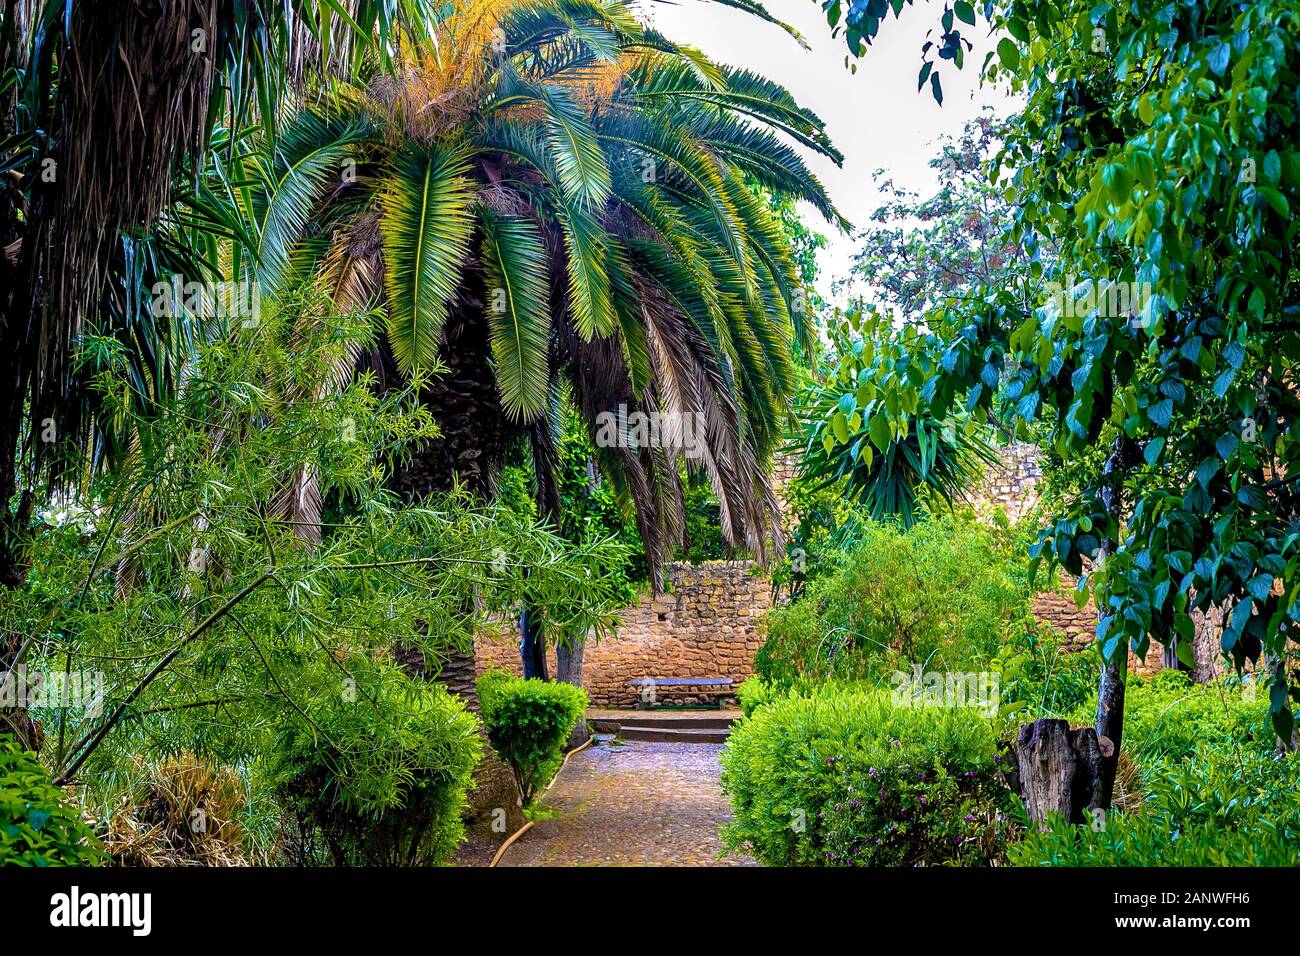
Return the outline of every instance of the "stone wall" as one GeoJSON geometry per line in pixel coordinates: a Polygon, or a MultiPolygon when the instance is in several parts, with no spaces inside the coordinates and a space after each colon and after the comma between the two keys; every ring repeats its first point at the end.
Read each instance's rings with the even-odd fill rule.
{"type": "MultiPolygon", "coordinates": [[[[630,707],[636,703],[636,693],[628,682],[639,677],[730,677],[738,683],[753,672],[753,657],[763,641],[760,625],[763,614],[771,607],[771,583],[751,561],[714,561],[695,566],[675,563],[666,570],[670,593],[646,597],[624,613],[618,633],[586,647],[584,659],[584,684],[594,707],[630,707]]],[[[480,669],[496,665],[520,674],[521,665],[511,632],[496,640],[482,640],[477,649],[480,669]]],[[[554,653],[547,664],[554,671],[554,653]]]]}
{"type": "Polygon", "coordinates": [[[1030,511],[1038,502],[1039,497],[1037,488],[1042,476],[1040,461],[1041,453],[1036,445],[1025,443],[1016,443],[998,449],[999,462],[990,468],[983,483],[972,496],[973,502],[980,511],[1000,506],[1012,521],[1018,520],[1030,511]]]}
{"type": "MultiPolygon", "coordinates": [[[[770,581],[755,563],[714,561],[695,567],[682,563],[667,568],[668,594],[647,596],[623,613],[619,632],[587,646],[584,661],[584,683],[594,706],[630,707],[637,699],[629,683],[633,678],[730,676],[738,682],[753,672],[753,656],[763,642],[762,616],[772,605],[770,581]]],[[[999,450],[1000,462],[970,497],[978,511],[1000,506],[1013,520],[1023,517],[1038,503],[1038,484],[1042,476],[1039,450],[1031,444],[1014,444],[999,450]]],[[[1072,648],[1083,650],[1095,639],[1096,611],[1092,603],[1077,608],[1071,592],[1075,581],[1063,575],[1061,589],[1036,595],[1034,604],[1035,616],[1064,636],[1072,648]]],[[[521,669],[514,627],[506,626],[497,635],[485,635],[476,648],[478,670],[497,665],[517,674],[521,669]]],[[[1197,677],[1216,673],[1217,628],[1212,621],[1198,621],[1197,677]]],[[[1161,667],[1161,646],[1153,642],[1145,660],[1130,659],[1131,670],[1147,674],[1161,667]]],[[[792,459],[777,462],[775,480],[779,499],[795,468],[792,459]]],[[[550,651],[548,666],[554,674],[554,652],[550,651]]]]}

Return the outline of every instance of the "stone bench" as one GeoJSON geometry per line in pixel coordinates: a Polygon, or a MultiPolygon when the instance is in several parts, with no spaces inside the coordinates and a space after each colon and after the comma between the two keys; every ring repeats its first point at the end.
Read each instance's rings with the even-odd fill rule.
{"type": "Polygon", "coordinates": [[[638,693],[635,707],[639,710],[646,709],[657,703],[662,694],[680,694],[684,696],[705,697],[713,697],[715,705],[720,709],[722,698],[734,695],[734,681],[728,677],[670,678],[644,677],[631,680],[630,684],[638,693]]]}

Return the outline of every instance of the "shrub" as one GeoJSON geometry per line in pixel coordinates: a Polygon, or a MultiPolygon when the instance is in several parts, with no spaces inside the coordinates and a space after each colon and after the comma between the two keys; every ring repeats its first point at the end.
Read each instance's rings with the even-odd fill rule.
{"type": "Polygon", "coordinates": [[[751,716],[755,709],[778,696],[778,692],[774,687],[757,675],[751,675],[736,687],[736,695],[744,718],[751,716]]]}
{"type": "Polygon", "coordinates": [[[912,865],[987,863],[998,856],[1013,803],[997,772],[995,724],[973,709],[912,707],[894,705],[889,694],[869,688],[828,685],[805,693],[794,693],[768,701],[737,725],[723,753],[722,785],[731,798],[735,818],[724,830],[724,841],[730,849],[747,849],[766,865],[912,865]]]}
{"type": "Polygon", "coordinates": [[[1300,808],[1293,797],[1300,788],[1300,753],[1277,759],[1268,754],[1217,745],[1210,747],[1190,759],[1158,762],[1147,770],[1147,798],[1136,812],[1109,814],[1098,828],[1072,826],[1058,819],[1048,831],[1028,831],[1023,840],[1009,849],[1008,860],[1015,865],[1076,866],[1294,866],[1300,863],[1300,808]]]}
{"type": "Polygon", "coordinates": [[[563,747],[588,705],[588,698],[584,691],[567,683],[519,679],[501,670],[491,670],[480,676],[477,681],[481,709],[489,740],[496,752],[512,769],[524,806],[530,805],[537,793],[553,776],[563,759],[563,747]]]}
{"type": "Polygon", "coordinates": [[[0,867],[95,866],[103,863],[101,848],[90,828],[83,820],[75,807],[66,800],[61,790],[53,785],[47,772],[33,752],[24,750],[8,736],[0,735],[0,867]]]}
{"type": "Polygon", "coordinates": [[[1047,626],[1030,619],[1025,621],[1021,635],[1005,644],[990,663],[990,670],[1000,674],[1000,697],[1004,715],[1023,713],[1026,720],[1048,717],[1069,717],[1091,702],[1095,702],[1100,670],[1100,656],[1095,649],[1072,650],[1047,626]]]}
{"type": "Polygon", "coordinates": [[[995,655],[1010,625],[1028,613],[1030,597],[1024,562],[1017,557],[1008,530],[983,522],[971,513],[929,517],[907,530],[879,522],[864,522],[851,549],[841,557],[839,570],[810,584],[799,601],[771,611],[767,619],[768,638],[756,660],[756,669],[767,680],[785,687],[800,676],[879,682],[893,671],[909,671],[914,661],[934,670],[964,670],[971,661],[985,661],[995,655]]]}
{"type": "MultiPolygon", "coordinates": [[[[1247,745],[1260,741],[1270,746],[1274,735],[1266,723],[1267,701],[1264,695],[1256,699],[1229,685],[1228,681],[1194,685],[1185,673],[1166,668],[1147,678],[1130,675],[1127,684],[1122,745],[1141,762],[1157,757],[1177,760],[1189,758],[1199,749],[1215,743],[1228,747],[1247,745]]],[[[1071,721],[1077,725],[1089,725],[1095,720],[1095,694],[1092,700],[1076,708],[1071,721]]]]}
{"type": "Polygon", "coordinates": [[[356,693],[330,695],[308,708],[310,720],[289,720],[277,740],[268,773],[272,788],[297,826],[285,850],[296,864],[424,866],[445,864],[463,837],[462,817],[472,773],[483,751],[476,718],[439,684],[410,679],[393,667],[356,661],[349,663],[356,693]]]}

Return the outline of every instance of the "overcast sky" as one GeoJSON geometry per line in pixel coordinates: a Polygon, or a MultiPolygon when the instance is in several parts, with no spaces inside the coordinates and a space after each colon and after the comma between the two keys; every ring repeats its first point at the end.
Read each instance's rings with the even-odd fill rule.
{"type": "MultiPolygon", "coordinates": [[[[977,83],[978,67],[989,47],[978,42],[961,72],[943,64],[944,106],[938,107],[928,91],[916,92],[916,78],[927,31],[937,26],[943,4],[923,1],[905,8],[900,22],[890,17],[882,26],[880,39],[858,62],[856,75],[846,69],[844,36],[833,37],[817,0],[767,0],[765,6],[778,18],[796,27],[811,47],[807,51],[781,29],[746,13],[702,0],[657,1],[650,5],[653,24],[673,40],[698,47],[716,61],[751,69],[787,87],[799,103],[821,116],[832,140],[845,157],[842,169],[817,154],[805,157],[841,212],[858,227],[881,201],[872,181],[873,170],[887,168],[898,184],[928,193],[937,187],[935,172],[928,165],[940,135],[960,133],[963,123],[989,104],[1006,114],[1006,97],[977,83]]],[[[808,225],[827,234],[831,246],[822,253],[822,293],[829,296],[830,282],[847,272],[854,246],[852,239],[839,234],[810,207],[804,210],[808,225]]]]}

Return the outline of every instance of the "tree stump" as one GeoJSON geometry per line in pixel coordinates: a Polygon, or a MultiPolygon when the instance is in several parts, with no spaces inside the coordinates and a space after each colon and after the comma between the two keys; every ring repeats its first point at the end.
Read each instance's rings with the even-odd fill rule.
{"type": "Polygon", "coordinates": [[[1042,719],[1021,726],[1015,745],[1016,767],[1016,788],[1032,821],[1044,823],[1051,814],[1059,814],[1074,823],[1086,823],[1085,810],[1102,807],[1102,754],[1096,731],[1090,727],[1070,729],[1066,721],[1058,719],[1042,719]]]}

